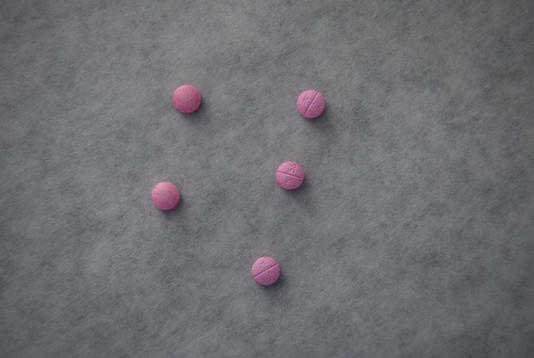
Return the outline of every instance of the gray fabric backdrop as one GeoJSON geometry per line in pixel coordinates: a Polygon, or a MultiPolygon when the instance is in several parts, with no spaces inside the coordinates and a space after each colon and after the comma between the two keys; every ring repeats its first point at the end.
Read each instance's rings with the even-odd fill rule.
{"type": "Polygon", "coordinates": [[[1,228],[0,357],[534,357],[534,2],[529,0],[454,1],[432,0],[390,1],[82,1],[2,0],[0,4],[1,228]],[[158,212],[149,199],[151,187],[161,180],[174,181],[182,191],[183,201],[173,213],[158,212]],[[248,271],[260,255],[271,255],[281,263],[282,279],[276,286],[266,289],[255,284],[248,271]],[[296,96],[306,87],[321,90],[327,101],[327,110],[319,120],[304,120],[295,109],[296,96]],[[305,186],[294,192],[281,191],[274,179],[275,168],[284,160],[297,160],[306,171],[305,186]],[[172,107],[171,92],[184,82],[194,84],[204,97],[200,111],[184,117],[172,107]]]}

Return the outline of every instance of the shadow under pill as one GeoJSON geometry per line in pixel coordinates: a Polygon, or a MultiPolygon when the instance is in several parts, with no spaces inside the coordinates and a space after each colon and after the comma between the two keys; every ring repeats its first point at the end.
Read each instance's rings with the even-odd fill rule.
{"type": "Polygon", "coordinates": [[[182,211],[183,211],[182,207],[185,205],[184,200],[182,195],[180,195],[180,202],[172,209],[164,211],[162,211],[163,216],[167,219],[172,219],[176,216],[182,211]]]}
{"type": "Polygon", "coordinates": [[[273,285],[269,286],[262,286],[260,285],[263,290],[272,291],[278,291],[282,289],[285,283],[284,280],[285,282],[284,276],[282,272],[280,272],[280,275],[278,279],[273,285]]]}
{"type": "Polygon", "coordinates": [[[324,111],[319,117],[311,119],[306,119],[305,122],[311,125],[318,130],[328,135],[334,132],[335,127],[333,125],[332,118],[332,114],[330,110],[328,105],[326,105],[324,111]]]}
{"type": "Polygon", "coordinates": [[[297,198],[301,197],[306,196],[309,191],[310,186],[307,182],[306,177],[305,178],[301,185],[297,189],[291,190],[283,190],[284,194],[289,196],[297,198]]]}

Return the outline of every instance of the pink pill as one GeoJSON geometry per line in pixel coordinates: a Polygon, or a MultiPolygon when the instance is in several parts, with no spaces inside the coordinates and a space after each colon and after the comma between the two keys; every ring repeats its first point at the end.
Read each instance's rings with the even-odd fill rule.
{"type": "Polygon", "coordinates": [[[201,101],[201,97],[199,93],[196,88],[190,85],[182,85],[175,90],[173,96],[173,101],[174,105],[180,112],[187,113],[191,113],[197,110],[200,105],[201,101]]]}
{"type": "Polygon", "coordinates": [[[255,261],[251,269],[251,273],[257,283],[264,286],[269,286],[275,283],[278,279],[280,275],[280,269],[279,265],[273,258],[269,257],[261,257],[255,261]]]}
{"type": "Polygon", "coordinates": [[[177,187],[173,183],[167,182],[159,182],[153,189],[151,193],[151,199],[156,207],[161,210],[168,210],[172,209],[179,203],[180,199],[180,193],[177,187]]]}
{"type": "Polygon", "coordinates": [[[304,172],[302,168],[299,164],[295,162],[288,161],[282,163],[278,168],[276,172],[276,179],[280,186],[284,189],[288,190],[292,190],[296,189],[301,186],[304,180],[304,172]]]}
{"type": "Polygon", "coordinates": [[[315,118],[319,116],[323,113],[325,106],[325,102],[324,98],[321,93],[315,90],[304,90],[299,96],[297,100],[297,108],[299,112],[303,117],[308,118],[315,118]]]}

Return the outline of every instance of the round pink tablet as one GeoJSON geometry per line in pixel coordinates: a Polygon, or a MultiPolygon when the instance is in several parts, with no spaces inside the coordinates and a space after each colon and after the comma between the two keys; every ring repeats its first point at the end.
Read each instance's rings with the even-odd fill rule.
{"type": "Polygon", "coordinates": [[[255,261],[251,269],[251,273],[257,283],[264,286],[269,286],[275,283],[278,279],[280,275],[280,269],[279,265],[273,258],[269,257],[261,257],[255,261]]]}
{"type": "Polygon", "coordinates": [[[304,90],[299,96],[297,100],[297,108],[300,114],[306,118],[315,118],[319,116],[323,113],[325,106],[325,102],[324,98],[321,93],[315,90],[304,90]]]}
{"type": "Polygon", "coordinates": [[[174,105],[180,112],[187,113],[191,113],[195,111],[199,108],[201,101],[201,97],[199,93],[196,88],[190,85],[182,85],[175,90],[173,96],[173,101],[174,105]]]}
{"type": "Polygon", "coordinates": [[[168,210],[172,209],[179,203],[180,199],[180,193],[177,187],[173,183],[167,182],[159,182],[153,189],[151,193],[151,199],[156,207],[161,210],[168,210]]]}
{"type": "Polygon", "coordinates": [[[296,189],[301,186],[304,180],[304,172],[302,168],[299,164],[295,162],[288,161],[282,163],[278,168],[276,172],[276,179],[280,186],[284,189],[288,190],[292,190],[296,189]]]}

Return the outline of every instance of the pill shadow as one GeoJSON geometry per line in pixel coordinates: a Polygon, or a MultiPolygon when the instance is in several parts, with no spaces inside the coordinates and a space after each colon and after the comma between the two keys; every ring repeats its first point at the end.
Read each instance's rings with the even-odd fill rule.
{"type": "Polygon", "coordinates": [[[284,288],[285,283],[285,279],[283,273],[284,272],[280,272],[280,275],[278,279],[273,285],[269,286],[262,286],[260,285],[262,290],[268,291],[271,292],[277,292],[284,288]]]}
{"type": "Polygon", "coordinates": [[[318,131],[322,132],[324,134],[334,134],[335,127],[333,124],[333,117],[334,115],[328,105],[326,105],[324,111],[319,117],[311,119],[306,119],[305,122],[314,128],[318,131]]]}
{"type": "Polygon", "coordinates": [[[192,126],[205,126],[210,123],[211,118],[209,114],[210,104],[203,96],[199,108],[195,112],[189,113],[183,113],[179,111],[173,106],[174,109],[185,122],[186,123],[192,126]]]}
{"type": "Polygon", "coordinates": [[[295,197],[300,197],[306,194],[309,186],[305,177],[304,181],[302,183],[297,189],[291,190],[286,190],[282,189],[287,195],[295,197]]]}
{"type": "Polygon", "coordinates": [[[166,219],[174,219],[178,214],[184,210],[183,207],[187,205],[186,199],[185,201],[183,197],[183,196],[180,192],[180,202],[172,209],[171,210],[161,211],[162,216],[166,219]]]}
{"type": "Polygon", "coordinates": [[[181,117],[185,119],[191,119],[203,114],[205,105],[202,101],[201,103],[196,111],[189,113],[185,113],[181,112],[174,107],[175,111],[180,114],[181,117]]]}

